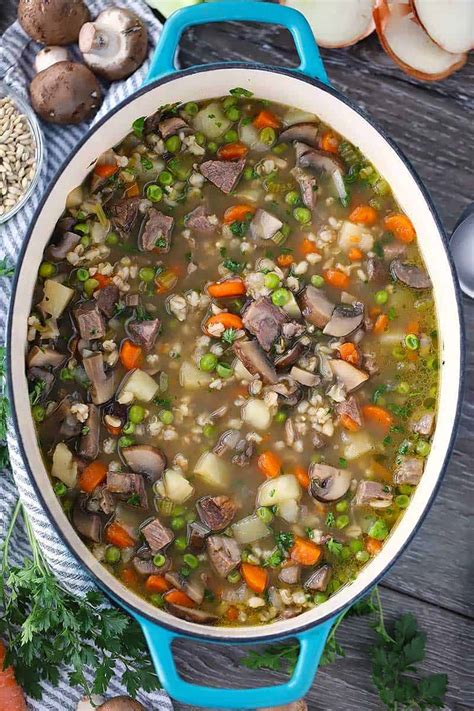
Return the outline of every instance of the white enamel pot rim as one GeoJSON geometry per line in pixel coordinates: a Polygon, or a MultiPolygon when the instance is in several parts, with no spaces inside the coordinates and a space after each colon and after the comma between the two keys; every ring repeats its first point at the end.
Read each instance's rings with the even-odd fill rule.
{"type": "Polygon", "coordinates": [[[260,65],[227,63],[182,71],[149,84],[120,104],[91,130],[61,168],[44,196],[32,222],[20,256],[12,294],[8,330],[9,356],[8,374],[14,424],[25,462],[39,498],[59,534],[81,564],[85,566],[97,583],[119,602],[134,612],[178,633],[216,641],[260,641],[292,635],[331,618],[366,593],[387,571],[406,547],[421,524],[439,487],[453,443],[461,403],[463,360],[463,332],[458,285],[440,220],[428,194],[417,175],[397,146],[363,113],[338,91],[317,81],[291,71],[260,65]],[[424,475],[403,518],[386,542],[380,554],[365,567],[354,582],[342,589],[325,603],[294,618],[262,626],[247,626],[236,628],[209,627],[184,621],[156,608],[127,589],[98,562],[74,531],[56,499],[40,454],[30,411],[24,365],[28,317],[37,270],[46,244],[63,209],[68,192],[80,184],[100,153],[121,140],[137,117],[152,113],[158,106],[177,101],[195,101],[225,95],[236,86],[247,88],[258,97],[291,105],[315,113],[361,149],[390,183],[401,206],[410,217],[417,231],[420,248],[432,278],[438,315],[442,358],[439,409],[440,415],[424,475]]]}

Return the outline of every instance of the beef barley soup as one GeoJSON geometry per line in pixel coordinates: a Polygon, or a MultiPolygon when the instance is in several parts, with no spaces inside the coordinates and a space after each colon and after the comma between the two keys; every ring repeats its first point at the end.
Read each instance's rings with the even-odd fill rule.
{"type": "Polygon", "coordinates": [[[162,107],[150,116],[137,119],[122,142],[101,155],[92,173],[70,194],[40,266],[28,334],[27,374],[40,445],[56,492],[71,523],[99,561],[124,584],[159,607],[187,620],[225,625],[265,623],[298,614],[321,603],[351,581],[379,550],[406,508],[423,472],[435,421],[438,374],[438,342],[431,284],[421,259],[413,226],[396,202],[386,181],[358,149],[313,115],[255,98],[238,88],[228,96],[205,102],[162,107]]]}

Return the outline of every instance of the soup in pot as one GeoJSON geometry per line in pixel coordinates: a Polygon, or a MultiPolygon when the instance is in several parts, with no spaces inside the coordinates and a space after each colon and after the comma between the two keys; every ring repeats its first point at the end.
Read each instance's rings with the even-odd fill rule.
{"type": "Polygon", "coordinates": [[[122,143],[103,153],[82,185],[70,193],[39,270],[28,332],[27,374],[40,446],[56,492],[74,528],[100,562],[127,587],[178,617],[201,623],[228,625],[265,623],[296,615],[322,603],[353,579],[380,549],[408,505],[423,472],[435,421],[438,375],[437,329],[431,283],[419,253],[414,227],[395,200],[385,179],[357,148],[312,114],[254,98],[241,88],[226,97],[165,107],[136,120],[122,143]]]}

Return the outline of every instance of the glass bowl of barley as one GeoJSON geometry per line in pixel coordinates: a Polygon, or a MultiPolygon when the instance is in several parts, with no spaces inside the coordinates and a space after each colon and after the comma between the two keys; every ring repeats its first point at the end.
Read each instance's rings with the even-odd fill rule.
{"type": "Polygon", "coordinates": [[[38,181],[44,155],[44,145],[41,130],[35,114],[23,96],[16,90],[4,82],[0,82],[0,224],[5,222],[21,209],[32,194],[38,181]]]}

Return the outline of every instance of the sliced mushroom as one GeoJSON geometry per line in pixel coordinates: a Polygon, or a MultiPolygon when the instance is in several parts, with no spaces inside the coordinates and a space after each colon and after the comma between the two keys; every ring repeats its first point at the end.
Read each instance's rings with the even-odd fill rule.
{"type": "Polygon", "coordinates": [[[312,122],[304,122],[300,123],[294,124],[281,132],[278,139],[278,142],[288,142],[297,141],[311,147],[317,147],[318,143],[319,124],[312,122]]]}
{"type": "Polygon", "coordinates": [[[202,523],[196,521],[187,525],[187,543],[190,550],[195,553],[198,553],[202,551],[205,545],[206,539],[211,533],[210,529],[202,523]]]}
{"type": "Polygon", "coordinates": [[[409,287],[415,289],[427,289],[432,288],[432,283],[428,274],[413,264],[407,263],[403,263],[398,259],[394,259],[390,265],[390,271],[394,279],[399,281],[409,287]]]}
{"type": "Polygon", "coordinates": [[[347,394],[355,390],[369,379],[369,374],[343,360],[331,359],[333,360],[329,360],[329,365],[334,375],[337,379],[344,387],[347,394]]]}
{"type": "Polygon", "coordinates": [[[87,539],[96,543],[99,543],[101,539],[102,527],[102,520],[99,514],[86,511],[85,508],[86,498],[81,496],[76,499],[73,507],[72,516],[72,520],[74,527],[79,534],[87,539]]]}
{"type": "Polygon", "coordinates": [[[321,290],[311,285],[307,285],[299,295],[297,300],[303,316],[309,323],[321,329],[325,327],[331,319],[335,306],[326,296],[321,290]]]}
{"type": "Polygon", "coordinates": [[[331,175],[337,171],[341,173],[345,173],[344,166],[341,160],[332,153],[315,149],[303,143],[296,143],[297,165],[303,168],[311,168],[316,172],[320,174],[325,173],[331,175]]]}
{"type": "Polygon", "coordinates": [[[148,43],[146,28],[140,18],[128,9],[121,7],[108,7],[102,11],[94,21],[85,23],[82,27],[79,34],[79,48],[88,67],[96,74],[105,78],[110,81],[126,78],[136,70],[143,62],[147,53],[148,43]]]}
{"type": "Polygon", "coordinates": [[[265,383],[276,383],[278,379],[276,371],[265,353],[256,340],[251,340],[245,341],[239,340],[234,343],[233,350],[238,359],[242,362],[246,369],[253,375],[259,375],[265,383]]]}
{"type": "Polygon", "coordinates": [[[276,370],[282,370],[290,367],[296,363],[306,350],[306,346],[300,341],[297,341],[292,347],[292,348],[276,358],[274,363],[276,370]]]}
{"type": "Polygon", "coordinates": [[[78,454],[86,459],[93,460],[97,458],[99,451],[100,425],[100,417],[99,410],[93,403],[88,404],[89,410],[88,417],[82,429],[83,433],[80,440],[78,448],[78,454]]]}
{"type": "Polygon", "coordinates": [[[219,618],[215,615],[199,609],[185,607],[175,604],[167,603],[167,610],[182,619],[200,624],[213,624],[217,622],[219,618]]]}
{"type": "Polygon", "coordinates": [[[134,472],[144,474],[153,482],[157,480],[162,474],[166,467],[167,461],[166,457],[160,449],[151,445],[132,445],[121,450],[122,455],[128,467],[134,472]]]}
{"type": "Polygon", "coordinates": [[[62,235],[57,244],[50,246],[47,251],[48,257],[54,261],[60,261],[66,258],[68,252],[73,251],[75,247],[79,244],[81,238],[80,234],[67,231],[62,235]]]}
{"type": "Polygon", "coordinates": [[[330,320],[324,328],[323,333],[337,338],[341,338],[349,335],[362,325],[364,317],[364,305],[358,301],[352,304],[339,304],[335,307],[330,320]]]}
{"type": "Polygon", "coordinates": [[[108,700],[98,707],[96,711],[146,711],[146,708],[142,704],[135,700],[127,696],[119,696],[108,700]]]}
{"type": "Polygon", "coordinates": [[[324,592],[328,586],[332,573],[332,567],[328,564],[321,565],[304,583],[304,587],[312,591],[320,591],[324,592]]]}
{"type": "Polygon", "coordinates": [[[320,502],[330,502],[339,500],[346,494],[350,487],[352,475],[349,469],[341,469],[328,465],[314,463],[310,466],[309,473],[310,478],[309,493],[320,502]]]}
{"type": "Polygon", "coordinates": [[[183,118],[179,116],[172,116],[160,120],[158,128],[162,138],[165,140],[171,136],[182,132],[187,135],[193,132],[193,130],[183,118]]]}
{"type": "Polygon", "coordinates": [[[217,443],[213,449],[213,451],[216,455],[221,456],[227,451],[235,449],[239,441],[241,436],[239,430],[235,429],[231,429],[225,431],[220,437],[217,443]]]}
{"type": "Polygon", "coordinates": [[[91,383],[91,394],[92,400],[95,405],[99,405],[104,403],[111,399],[115,393],[117,386],[117,378],[115,370],[108,375],[105,373],[103,357],[100,352],[96,352],[91,355],[83,359],[83,365],[87,375],[91,383]]]}
{"type": "Polygon", "coordinates": [[[270,385],[267,389],[277,393],[281,404],[292,407],[298,404],[303,397],[303,390],[300,384],[293,378],[288,375],[279,376],[278,383],[270,385]]]}
{"type": "Polygon", "coordinates": [[[195,579],[191,580],[181,575],[175,571],[170,571],[165,574],[166,580],[177,589],[183,591],[195,602],[199,605],[201,604],[204,598],[204,591],[205,589],[202,581],[195,579]]]}
{"type": "Polygon", "coordinates": [[[293,366],[290,372],[290,376],[299,383],[304,386],[310,387],[314,387],[320,383],[321,378],[316,374],[295,366],[293,366]]]}
{"type": "Polygon", "coordinates": [[[28,355],[27,360],[28,367],[37,367],[42,368],[50,366],[53,368],[57,367],[63,363],[67,355],[60,353],[49,347],[41,347],[34,345],[31,349],[28,355]]]}

